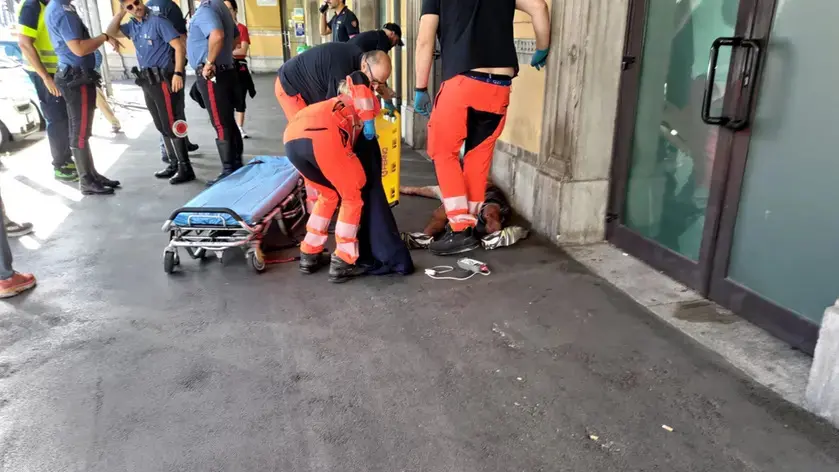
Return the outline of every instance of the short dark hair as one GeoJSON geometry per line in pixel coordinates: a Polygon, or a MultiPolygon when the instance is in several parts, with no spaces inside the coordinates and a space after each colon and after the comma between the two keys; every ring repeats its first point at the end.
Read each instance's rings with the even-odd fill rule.
{"type": "Polygon", "coordinates": [[[230,3],[232,7],[233,10],[238,11],[238,6],[236,0],[223,0],[230,3]]]}

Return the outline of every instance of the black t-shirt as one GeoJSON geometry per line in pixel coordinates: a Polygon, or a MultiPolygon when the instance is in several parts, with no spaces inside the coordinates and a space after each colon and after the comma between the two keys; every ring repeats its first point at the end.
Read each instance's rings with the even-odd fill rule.
{"type": "Polygon", "coordinates": [[[503,67],[513,67],[518,72],[518,60],[515,48],[513,26],[516,4],[515,0],[423,0],[421,15],[431,14],[439,16],[438,37],[440,44],[443,67],[443,80],[476,68],[503,67]]]}
{"type": "Polygon", "coordinates": [[[381,30],[374,30],[361,33],[355,36],[348,41],[350,44],[354,44],[361,48],[362,52],[368,52],[378,50],[388,52],[392,49],[393,45],[387,34],[381,30]]]}
{"type": "Polygon", "coordinates": [[[290,95],[300,94],[305,103],[310,105],[337,96],[339,83],[352,73],[361,69],[361,57],[363,53],[357,45],[346,43],[326,43],[315,47],[296,56],[282,66],[278,72],[281,83],[286,93],[290,95]]]}
{"type": "Polygon", "coordinates": [[[359,23],[357,17],[352,11],[345,7],[341,12],[335,15],[329,20],[328,24],[332,32],[332,42],[348,42],[352,36],[359,34],[359,23]]]}

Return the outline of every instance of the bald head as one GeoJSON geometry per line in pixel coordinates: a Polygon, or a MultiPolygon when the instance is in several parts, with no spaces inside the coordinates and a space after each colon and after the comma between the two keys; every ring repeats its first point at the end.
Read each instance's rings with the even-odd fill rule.
{"type": "Polygon", "coordinates": [[[384,51],[375,50],[362,54],[361,71],[371,80],[371,85],[375,88],[386,83],[390,76],[392,71],[392,64],[389,56],[384,51]]]}

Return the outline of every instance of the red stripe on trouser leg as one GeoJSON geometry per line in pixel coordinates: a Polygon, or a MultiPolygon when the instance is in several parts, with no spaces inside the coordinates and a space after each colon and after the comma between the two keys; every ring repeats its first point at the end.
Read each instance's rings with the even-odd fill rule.
{"type": "Polygon", "coordinates": [[[469,109],[504,115],[509,104],[509,87],[496,85],[469,78],[461,75],[453,77],[443,83],[437,97],[428,126],[428,151],[433,161],[444,202],[448,199],[456,199],[464,205],[445,204],[451,228],[457,232],[476,226],[477,220],[470,212],[468,202],[481,202],[492,158],[492,151],[497,137],[503,129],[503,119],[491,138],[481,143],[467,154],[472,156],[471,161],[461,167],[459,154],[468,132],[467,121],[469,109]]]}
{"type": "Polygon", "coordinates": [[[219,117],[218,107],[216,102],[215,85],[211,80],[207,80],[206,83],[210,100],[210,104],[209,104],[213,120],[214,127],[215,127],[217,132],[217,136],[220,141],[225,141],[224,129],[219,117]]]}
{"type": "Polygon", "coordinates": [[[168,120],[168,127],[171,132],[174,124],[174,116],[170,93],[169,88],[166,82],[163,82],[160,84],[162,89],[166,108],[168,120]]]}
{"type": "Polygon", "coordinates": [[[89,114],[88,97],[89,92],[87,84],[80,87],[81,97],[80,115],[81,114],[78,140],[77,147],[80,149],[85,149],[86,137],[88,130],[88,112],[89,114]]]}
{"type": "Polygon", "coordinates": [[[317,189],[319,195],[306,226],[307,234],[304,240],[301,244],[301,252],[308,254],[319,254],[323,251],[328,235],[328,229],[329,223],[339,204],[340,199],[337,193],[333,190],[310,181],[310,184],[317,189]]]}
{"type": "Polygon", "coordinates": [[[300,95],[289,96],[284,90],[278,77],[275,81],[275,95],[288,121],[293,119],[296,114],[307,106],[300,95]]]}

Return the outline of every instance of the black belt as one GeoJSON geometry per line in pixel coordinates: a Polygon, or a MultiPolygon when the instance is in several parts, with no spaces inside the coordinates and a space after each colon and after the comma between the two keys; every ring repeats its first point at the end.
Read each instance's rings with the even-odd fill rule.
{"type": "Polygon", "coordinates": [[[145,85],[154,85],[166,82],[169,83],[174,73],[172,70],[156,67],[154,67],[139,69],[136,66],[131,69],[132,74],[136,77],[135,83],[140,86],[145,85]]]}
{"type": "MultiPolygon", "coordinates": [[[[216,65],[216,72],[224,72],[230,70],[235,70],[236,66],[232,64],[230,65],[216,65]]],[[[201,63],[196,66],[196,74],[201,75],[203,69],[206,64],[207,63],[201,63]]]]}
{"type": "Polygon", "coordinates": [[[64,82],[66,87],[77,87],[77,86],[93,84],[98,86],[102,76],[92,68],[91,69],[75,66],[63,65],[59,65],[56,72],[55,76],[60,82],[64,82]]]}

